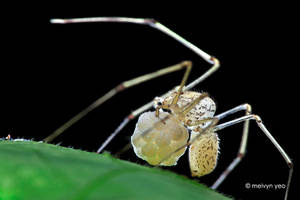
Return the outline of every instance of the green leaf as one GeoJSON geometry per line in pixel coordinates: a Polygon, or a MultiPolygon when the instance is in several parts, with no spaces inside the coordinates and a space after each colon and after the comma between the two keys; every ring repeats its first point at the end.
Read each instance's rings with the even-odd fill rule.
{"type": "Polygon", "coordinates": [[[82,151],[39,142],[27,141],[0,141],[0,199],[5,200],[12,199],[16,200],[21,199],[49,199],[53,200],[59,199],[63,200],[78,199],[103,199],[107,200],[111,199],[150,200],[168,199],[172,200],[183,199],[230,199],[207,187],[185,177],[164,170],[142,166],[126,161],[121,160],[114,158],[108,154],[99,154],[82,151]]]}

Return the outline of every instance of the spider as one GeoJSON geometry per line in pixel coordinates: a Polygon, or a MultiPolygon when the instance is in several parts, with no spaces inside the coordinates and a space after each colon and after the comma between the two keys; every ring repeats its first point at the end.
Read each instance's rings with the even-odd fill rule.
{"type": "Polygon", "coordinates": [[[265,126],[259,116],[252,114],[252,110],[249,104],[242,104],[222,113],[215,115],[216,106],[214,102],[207,93],[201,93],[190,90],[203,81],[217,70],[220,66],[218,59],[208,54],[157,21],[152,19],[119,17],[95,17],[93,18],[57,19],[52,19],[51,23],[63,24],[72,23],[105,22],[130,23],[147,25],[164,33],[173,38],[191,50],[213,66],[198,78],[187,85],[186,83],[192,67],[192,63],[187,61],[126,81],[111,90],[75,116],[60,127],[50,135],[43,141],[50,142],[91,111],[99,106],[119,92],[136,85],[160,76],[180,70],[185,68],[185,73],[180,85],[172,90],[137,109],[127,116],[117,128],[98,149],[97,153],[100,153],[121,130],[133,119],[139,116],[134,133],[131,138],[131,144],[137,156],[145,160],[152,165],[160,165],[169,166],[176,165],[178,160],[185,152],[189,146],[189,162],[192,176],[201,177],[213,171],[217,163],[219,143],[217,131],[236,124],[242,122],[244,123],[241,141],[237,156],[214,183],[211,188],[216,189],[224,180],[227,176],[240,162],[245,154],[247,144],[249,125],[249,120],[254,120],[261,130],[278,150],[286,162],[289,168],[289,174],[284,198],[287,199],[293,171],[293,163],[289,157],[265,126]],[[244,111],[244,116],[219,124],[219,120],[239,111],[244,111]],[[155,111],[151,111],[145,112],[154,105],[155,111]]]}

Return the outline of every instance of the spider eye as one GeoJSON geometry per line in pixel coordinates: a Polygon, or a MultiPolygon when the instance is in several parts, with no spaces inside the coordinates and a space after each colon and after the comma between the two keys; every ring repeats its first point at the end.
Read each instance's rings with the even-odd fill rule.
{"type": "Polygon", "coordinates": [[[160,102],[158,102],[157,105],[161,106],[163,104],[160,102]]]}

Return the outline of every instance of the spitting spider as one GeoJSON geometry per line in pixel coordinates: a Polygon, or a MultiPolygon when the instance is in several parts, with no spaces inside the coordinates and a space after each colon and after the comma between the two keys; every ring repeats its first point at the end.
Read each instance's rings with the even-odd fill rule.
{"type": "Polygon", "coordinates": [[[293,171],[293,164],[290,158],[267,129],[259,116],[251,113],[251,106],[248,104],[242,104],[215,116],[216,105],[207,93],[201,93],[190,90],[212,74],[219,68],[220,64],[218,59],[206,53],[174,32],[155,20],[149,19],[118,17],[96,17],[94,18],[60,19],[52,19],[51,22],[59,24],[97,22],[113,22],[130,23],[147,25],[164,33],[173,38],[188,48],[213,66],[197,79],[186,85],[192,66],[191,61],[185,61],[180,63],[124,82],[111,90],[64,124],[43,141],[49,142],[62,133],[92,110],[96,108],[103,103],[122,90],[163,75],[183,69],[185,69],[185,73],[180,85],[174,89],[160,97],[155,98],[154,103],[150,102],[137,109],[127,116],[124,120],[99,148],[97,153],[100,153],[119,132],[133,119],[139,116],[134,133],[131,138],[131,143],[137,156],[145,160],[152,165],[160,165],[169,166],[176,165],[177,161],[185,152],[189,146],[189,162],[192,176],[200,177],[213,171],[217,163],[219,143],[217,131],[236,124],[242,122],[244,123],[241,142],[237,156],[214,183],[211,188],[216,189],[224,180],[231,171],[235,168],[245,155],[247,143],[249,126],[249,121],[253,119],[261,130],[269,139],[278,150],[286,162],[289,168],[289,174],[285,194],[285,200],[287,198],[293,171]],[[224,123],[218,124],[219,120],[239,111],[245,111],[244,116],[238,118],[224,123]],[[154,105],[155,111],[151,112],[145,112],[154,105]]]}

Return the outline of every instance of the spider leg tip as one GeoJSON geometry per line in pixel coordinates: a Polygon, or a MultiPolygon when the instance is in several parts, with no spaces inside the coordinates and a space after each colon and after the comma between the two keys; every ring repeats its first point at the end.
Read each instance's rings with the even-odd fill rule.
{"type": "Polygon", "coordinates": [[[65,20],[61,19],[50,19],[50,23],[55,24],[64,24],[65,22],[65,20]]]}

